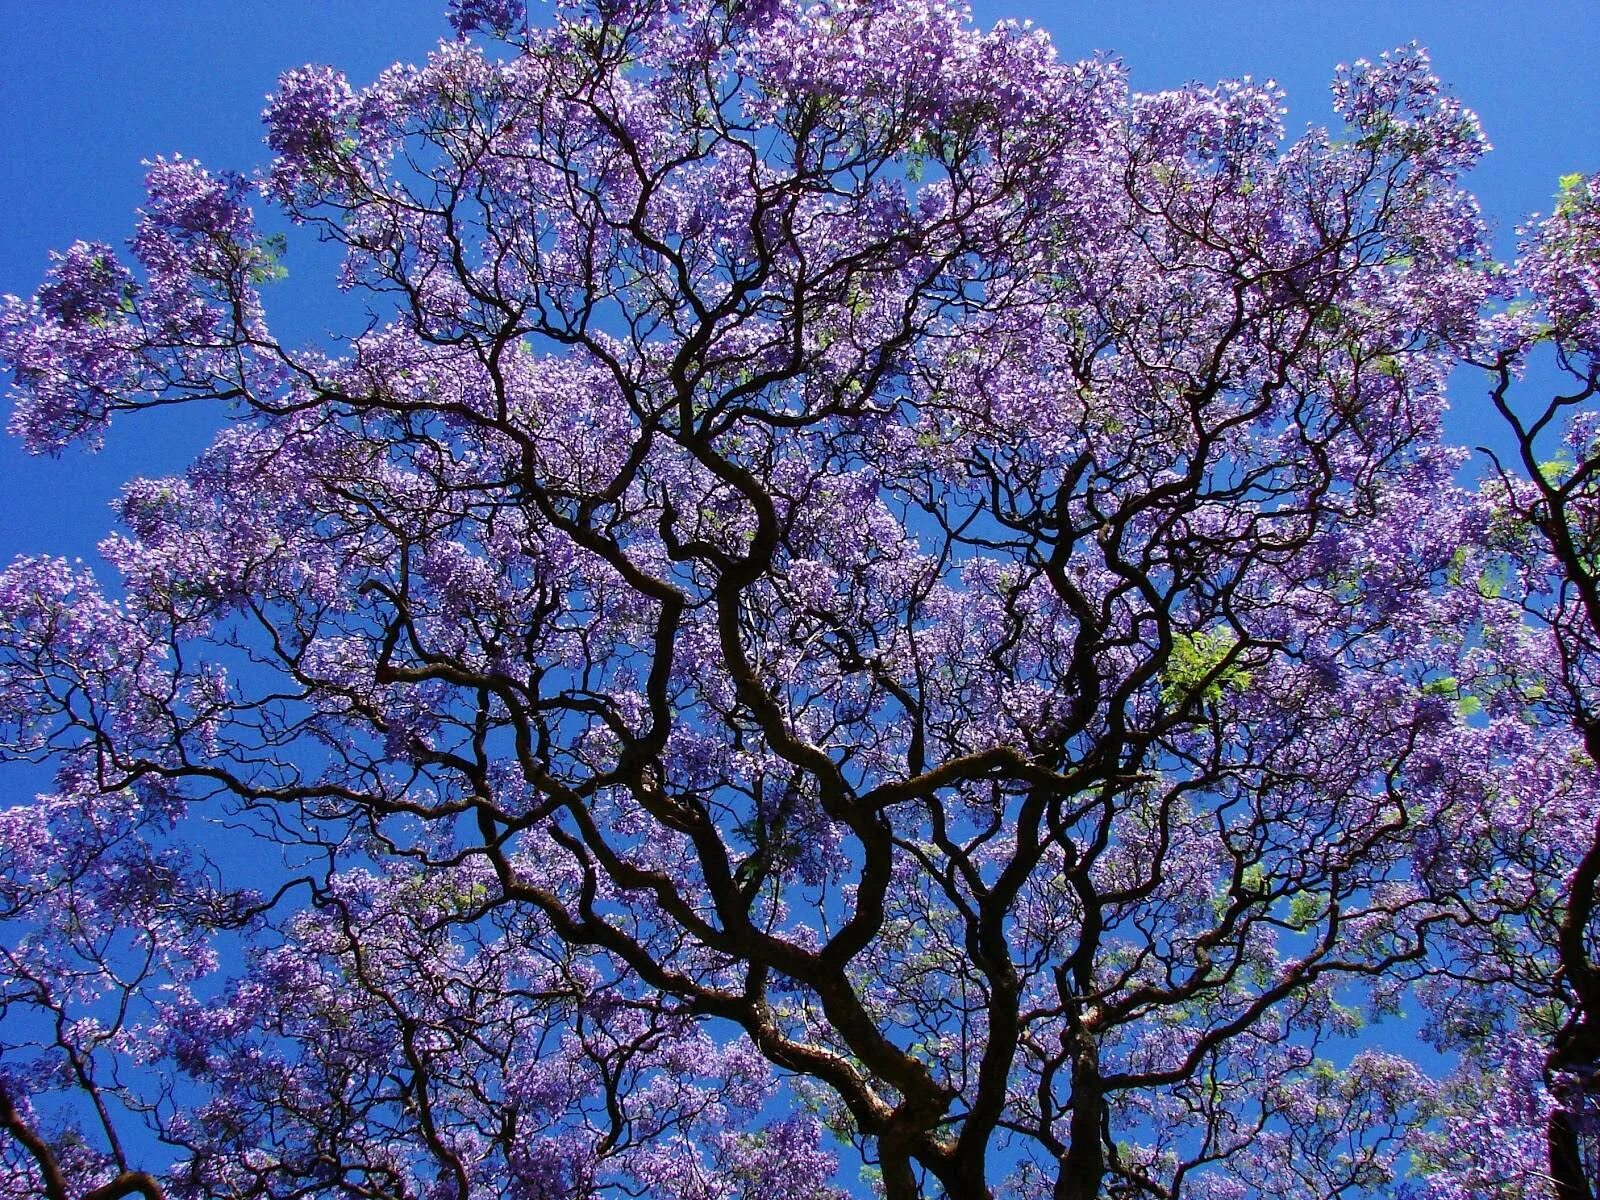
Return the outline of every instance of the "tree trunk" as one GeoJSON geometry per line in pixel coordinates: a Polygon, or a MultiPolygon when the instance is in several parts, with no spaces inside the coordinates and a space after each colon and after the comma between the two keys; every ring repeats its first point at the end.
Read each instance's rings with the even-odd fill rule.
{"type": "Polygon", "coordinates": [[[1104,1105],[1100,1082],[1097,1049],[1090,1034],[1079,1029],[1074,1035],[1071,1112],[1067,1153],[1061,1158],[1061,1167],[1054,1193],[1054,1200],[1099,1200],[1105,1169],[1102,1133],[1104,1105]]]}
{"type": "Polygon", "coordinates": [[[1550,1117],[1547,1132],[1551,1176],[1554,1186],[1556,1200],[1596,1200],[1592,1184],[1584,1169],[1578,1132],[1571,1113],[1561,1106],[1550,1117]]]}

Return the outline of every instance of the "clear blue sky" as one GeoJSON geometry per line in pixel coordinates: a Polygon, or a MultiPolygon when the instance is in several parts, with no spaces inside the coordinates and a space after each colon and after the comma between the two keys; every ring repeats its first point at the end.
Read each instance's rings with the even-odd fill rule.
{"type": "MultiPolygon", "coordinates": [[[[28,295],[38,283],[48,252],[82,236],[120,244],[140,199],[141,158],[181,151],[217,168],[248,170],[264,162],[259,113],[278,73],[305,61],[334,62],[360,84],[396,59],[418,60],[446,30],[442,0],[109,0],[76,5],[0,0],[0,291],[28,295]]],[[[1150,90],[1241,74],[1275,78],[1289,90],[1290,134],[1327,116],[1327,83],[1335,64],[1417,39],[1432,50],[1437,70],[1480,115],[1496,148],[1473,182],[1499,232],[1499,253],[1511,254],[1514,226],[1528,210],[1547,209],[1560,173],[1600,169],[1600,78],[1593,52],[1600,39],[1600,0],[1518,5],[1508,0],[1355,0],[1334,4],[1308,0],[982,0],[977,19],[1030,18],[1052,32],[1064,57],[1111,51],[1127,62],[1135,87],[1150,90]]],[[[178,470],[204,442],[207,431],[182,410],[122,424],[96,458],[70,452],[62,461],[28,459],[7,439],[0,450],[0,562],[17,553],[55,552],[87,557],[112,521],[106,505],[129,474],[178,470]]],[[[275,314],[296,307],[303,319],[286,325],[298,335],[318,331],[311,303],[327,287],[306,248],[290,245],[291,280],[267,296],[275,314]]],[[[1482,441],[1481,397],[1464,385],[1456,397],[1458,440],[1482,441]]]]}

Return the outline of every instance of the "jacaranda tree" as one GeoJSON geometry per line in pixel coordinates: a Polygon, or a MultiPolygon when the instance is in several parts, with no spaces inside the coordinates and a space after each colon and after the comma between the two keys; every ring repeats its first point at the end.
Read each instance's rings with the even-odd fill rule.
{"type": "MultiPolygon", "coordinates": [[[[1600,767],[1600,506],[1600,227],[1600,175],[1563,177],[1554,213],[1529,229],[1513,272],[1512,303],[1492,320],[1467,358],[1488,371],[1493,402],[1511,432],[1516,462],[1488,452],[1496,473],[1486,492],[1489,543],[1502,557],[1502,575],[1517,582],[1514,595],[1540,633],[1501,678],[1527,723],[1548,723],[1577,733],[1568,768],[1592,779],[1600,767]],[[1550,352],[1562,390],[1553,396],[1523,398],[1519,378],[1531,353],[1550,352]]],[[[1548,1168],[1556,1200],[1591,1200],[1600,1184],[1600,828],[1592,806],[1578,809],[1569,835],[1551,839],[1547,828],[1517,842],[1501,839],[1510,867],[1547,894],[1529,902],[1535,921],[1512,958],[1487,975],[1497,986],[1474,1002],[1482,1012],[1499,1002],[1508,1011],[1532,1009],[1547,1048],[1542,1072],[1554,1101],[1548,1112],[1548,1168]]]]}
{"type": "Polygon", "coordinates": [[[909,1198],[1583,1197],[1600,1002],[1596,941],[1600,432],[1581,421],[1550,465],[1543,435],[1595,389],[1596,185],[1577,181],[1510,272],[1492,267],[1476,205],[1457,182],[1484,142],[1414,48],[1339,73],[1336,129],[1284,143],[1279,93],[1251,82],[1137,96],[1113,62],[1061,63],[1044,34],[1008,24],[984,34],[946,0],[588,0],[536,30],[513,4],[474,0],[451,11],[461,39],[359,91],[325,66],[289,72],[265,113],[272,164],[254,181],[157,159],[129,251],[78,242],[0,320],[17,436],[44,453],[98,440],[114,413],[193,403],[223,430],[183,477],[130,482],[99,573],[54,558],[19,559],[0,575],[0,719],[7,758],[50,764],[54,791],[0,812],[0,1194],[10,1197],[801,1200],[848,1194],[909,1198]],[[321,348],[276,339],[262,297],[285,253],[252,202],[342,247],[353,325],[321,348]],[[1525,453],[1469,495],[1439,431],[1446,375],[1460,356],[1490,366],[1525,453]],[[1518,419],[1520,364],[1553,343],[1583,395],[1518,419]]]}

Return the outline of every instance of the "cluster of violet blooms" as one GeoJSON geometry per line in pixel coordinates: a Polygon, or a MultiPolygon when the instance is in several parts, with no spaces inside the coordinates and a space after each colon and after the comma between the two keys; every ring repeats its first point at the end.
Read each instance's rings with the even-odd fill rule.
{"type": "Polygon", "coordinates": [[[272,164],[252,179],[158,159],[127,250],[81,242],[56,255],[36,296],[0,307],[0,357],[13,375],[11,432],[40,454],[99,444],[112,417],[184,401],[225,422],[183,476],[129,482],[97,568],[26,557],[0,571],[0,758],[50,769],[52,791],[0,812],[0,1197],[757,1198],[831,1197],[1568,1200],[1600,1159],[1600,912],[1600,677],[1600,177],[1570,177],[1509,268],[1492,263],[1478,207],[1459,182],[1486,143],[1414,46],[1338,72],[1335,127],[1285,141],[1279,91],[1247,81],[1136,95],[1115,61],[1061,62],[1045,33],[1007,22],[986,33],[947,0],[589,0],[537,29],[511,0],[456,0],[453,40],[361,89],[320,65],[287,72],[265,115],[272,164]],[[337,245],[354,335],[330,349],[280,343],[263,304],[286,248],[252,204],[337,245]],[[1485,368],[1520,450],[1460,486],[1466,455],[1441,439],[1446,377],[1463,360],[1485,368]],[[1538,398],[1522,373],[1541,354],[1571,389],[1538,398]]]}

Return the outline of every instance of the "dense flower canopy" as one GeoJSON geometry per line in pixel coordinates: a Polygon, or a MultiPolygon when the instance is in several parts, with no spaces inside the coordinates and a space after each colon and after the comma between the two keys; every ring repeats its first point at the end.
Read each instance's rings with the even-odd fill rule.
{"type": "Polygon", "coordinates": [[[57,256],[36,296],[0,310],[0,353],[14,374],[12,432],[41,453],[99,440],[113,416],[179,402],[225,408],[225,428],[182,477],[131,481],[99,572],[38,556],[0,572],[0,738],[7,758],[51,764],[54,791],[1,812],[0,1196],[491,1198],[1150,1197],[1587,1196],[1600,1039],[1596,504],[1600,430],[1580,412],[1596,392],[1600,179],[1572,178],[1511,269],[1496,268],[1463,175],[1485,143],[1414,46],[1338,72],[1338,127],[1285,142],[1278,91],[1249,80],[1141,96],[1112,61],[1061,62],[1043,32],[1006,23],[986,33],[942,0],[605,0],[564,6],[547,29],[504,0],[453,6],[456,40],[360,89],[326,65],[289,71],[264,113],[272,163],[254,180],[157,159],[128,252],[80,241],[57,256]],[[345,251],[338,281],[366,315],[333,347],[279,342],[263,299],[287,248],[251,211],[263,203],[345,251]],[[1463,357],[1489,368],[1524,454],[1469,494],[1440,432],[1446,376],[1463,357]],[[1522,364],[1552,349],[1579,386],[1533,419],[1517,417],[1522,364]],[[1412,1043],[1361,1032],[1383,1020],[1410,1023],[1412,1043]],[[1568,409],[1579,413],[1556,460],[1542,457],[1568,409]]]}

